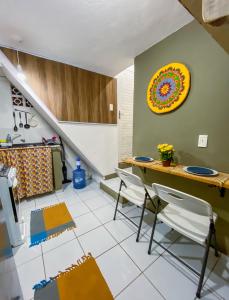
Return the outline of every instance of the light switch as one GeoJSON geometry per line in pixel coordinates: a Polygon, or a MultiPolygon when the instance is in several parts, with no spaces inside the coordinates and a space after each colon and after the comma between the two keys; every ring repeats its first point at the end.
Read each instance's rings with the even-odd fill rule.
{"type": "Polygon", "coordinates": [[[109,104],[109,111],[113,111],[113,104],[109,104]]]}
{"type": "Polygon", "coordinates": [[[201,148],[207,147],[208,141],[208,135],[199,135],[198,142],[198,147],[203,147],[201,148]]]}

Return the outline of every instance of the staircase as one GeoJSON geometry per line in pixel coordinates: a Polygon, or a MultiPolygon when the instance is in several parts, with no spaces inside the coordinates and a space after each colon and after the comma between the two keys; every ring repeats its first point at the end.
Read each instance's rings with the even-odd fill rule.
{"type": "MultiPolygon", "coordinates": [[[[101,180],[100,184],[100,188],[108,194],[113,197],[116,202],[118,196],[120,184],[121,181],[119,177],[117,177],[117,175],[113,175],[116,177],[114,177],[110,179],[105,179],[101,180]]],[[[127,170],[125,171],[132,172],[132,167],[129,167],[124,169],[127,170]]],[[[126,203],[126,200],[121,197],[120,202],[121,203],[126,203]]]]}
{"type": "MultiPolygon", "coordinates": [[[[105,179],[101,180],[100,185],[100,189],[101,189],[114,198],[115,203],[116,201],[118,196],[121,179],[115,175],[113,176],[116,176],[110,179],[105,179]]],[[[148,202],[146,206],[147,209],[151,211],[154,211],[154,207],[153,207],[151,202],[148,202]]],[[[123,208],[128,202],[127,200],[121,197],[120,198],[120,203],[122,204],[123,208]]],[[[126,167],[126,165],[120,168],[122,168],[126,170],[127,171],[132,173],[132,167],[126,167]]]]}

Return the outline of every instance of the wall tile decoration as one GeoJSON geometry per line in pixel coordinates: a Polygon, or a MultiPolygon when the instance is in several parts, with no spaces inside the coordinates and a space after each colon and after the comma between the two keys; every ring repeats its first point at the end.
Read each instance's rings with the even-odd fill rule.
{"type": "Polygon", "coordinates": [[[25,98],[25,106],[27,107],[31,107],[32,108],[33,107],[31,103],[25,98]]]}
{"type": "Polygon", "coordinates": [[[15,86],[11,85],[11,92],[12,102],[14,106],[20,106],[33,107],[32,105],[23,95],[15,86]]]}

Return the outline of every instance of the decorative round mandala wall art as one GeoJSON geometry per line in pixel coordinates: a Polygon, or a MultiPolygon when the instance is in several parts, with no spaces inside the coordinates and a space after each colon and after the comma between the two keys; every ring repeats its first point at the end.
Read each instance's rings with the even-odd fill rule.
{"type": "Polygon", "coordinates": [[[183,103],[187,96],[190,88],[190,75],[189,71],[185,65],[180,63],[171,63],[166,65],[161,68],[153,75],[148,86],[147,93],[147,102],[150,109],[154,112],[158,114],[166,113],[171,111],[179,107],[183,103]]]}

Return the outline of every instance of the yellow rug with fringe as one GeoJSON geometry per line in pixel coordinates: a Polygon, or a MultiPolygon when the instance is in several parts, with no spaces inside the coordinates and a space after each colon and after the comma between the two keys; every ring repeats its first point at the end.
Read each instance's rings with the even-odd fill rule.
{"type": "Polygon", "coordinates": [[[77,261],[77,264],[73,265],[64,272],[60,272],[56,277],[52,277],[49,281],[44,280],[37,284],[33,287],[35,291],[34,300],[110,300],[114,299],[106,282],[99,268],[96,263],[95,259],[89,254],[83,257],[77,261]]]}
{"type": "Polygon", "coordinates": [[[31,212],[30,227],[30,232],[31,242],[30,246],[38,245],[40,243],[56,236],[67,230],[71,230],[76,227],[75,223],[72,218],[65,203],[59,203],[54,205],[33,211],[31,212]]]}

